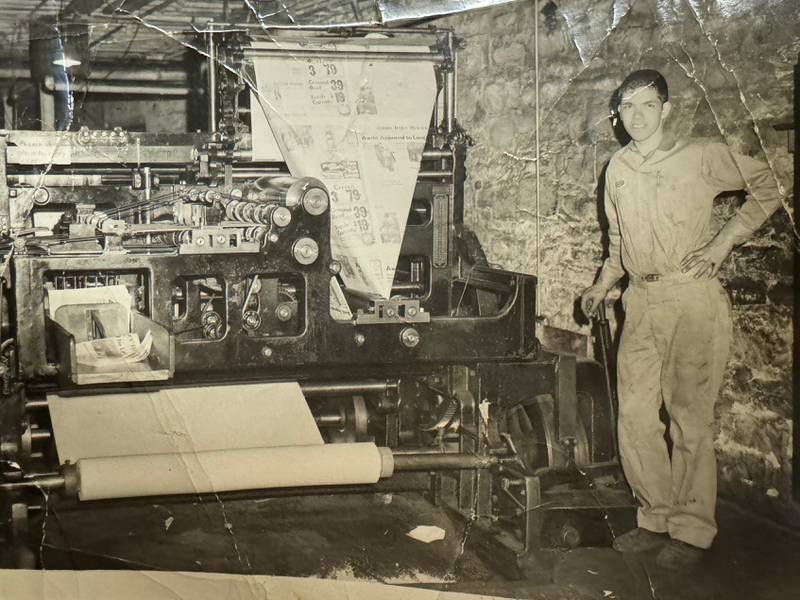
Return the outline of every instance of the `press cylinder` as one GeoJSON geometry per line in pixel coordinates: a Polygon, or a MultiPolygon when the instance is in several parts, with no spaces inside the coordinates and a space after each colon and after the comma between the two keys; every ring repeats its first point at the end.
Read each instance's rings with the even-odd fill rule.
{"type": "Polygon", "coordinates": [[[394,470],[394,460],[390,449],[377,447],[374,443],[348,443],[204,451],[187,454],[162,454],[78,459],[74,469],[77,476],[78,498],[83,501],[93,500],[183,494],[213,493],[257,489],[375,483],[381,478],[391,476],[394,470]]]}
{"type": "Polygon", "coordinates": [[[261,177],[256,182],[256,186],[269,197],[280,201],[289,207],[301,205],[308,214],[315,216],[322,214],[329,208],[329,196],[326,186],[319,180],[312,177],[303,177],[299,178],[282,176],[276,177],[261,177]]]}

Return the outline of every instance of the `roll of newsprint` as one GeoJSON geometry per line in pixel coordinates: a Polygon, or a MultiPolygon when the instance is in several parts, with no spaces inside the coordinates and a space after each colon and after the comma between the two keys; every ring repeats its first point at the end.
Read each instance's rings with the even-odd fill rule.
{"type": "Polygon", "coordinates": [[[183,494],[210,493],[256,489],[375,483],[382,477],[391,475],[393,468],[391,450],[376,447],[373,443],[349,443],[204,451],[191,454],[162,454],[81,459],[77,463],[79,499],[90,500],[183,494]]]}

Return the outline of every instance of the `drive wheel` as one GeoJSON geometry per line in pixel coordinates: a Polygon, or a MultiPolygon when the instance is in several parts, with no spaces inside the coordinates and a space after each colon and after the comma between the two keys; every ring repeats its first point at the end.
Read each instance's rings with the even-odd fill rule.
{"type": "MultiPolygon", "coordinates": [[[[518,404],[508,409],[505,416],[505,432],[509,435],[517,450],[519,456],[528,471],[532,471],[540,468],[556,466],[565,464],[567,460],[566,452],[557,438],[555,410],[555,400],[551,394],[537,395],[535,402],[528,404],[518,404]]],[[[590,463],[591,457],[588,434],[579,410],[575,450],[575,463],[580,466],[590,463]]],[[[584,400],[580,394],[579,401],[584,400]]]]}

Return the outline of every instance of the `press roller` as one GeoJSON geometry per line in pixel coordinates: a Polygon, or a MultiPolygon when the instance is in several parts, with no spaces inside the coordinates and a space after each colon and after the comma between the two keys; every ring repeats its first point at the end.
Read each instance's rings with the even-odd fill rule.
{"type": "Polygon", "coordinates": [[[242,490],[375,483],[381,478],[391,476],[395,467],[391,449],[378,447],[370,443],[343,444],[237,449],[198,452],[193,454],[167,454],[80,459],[75,465],[67,465],[64,469],[65,482],[74,481],[79,500],[90,500],[183,494],[217,493],[242,490]]]}

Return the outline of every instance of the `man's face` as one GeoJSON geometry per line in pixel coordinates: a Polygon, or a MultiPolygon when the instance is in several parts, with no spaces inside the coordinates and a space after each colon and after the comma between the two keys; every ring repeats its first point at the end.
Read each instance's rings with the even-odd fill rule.
{"type": "Polygon", "coordinates": [[[662,103],[655,88],[651,86],[644,86],[625,91],[619,105],[619,114],[625,128],[632,139],[637,142],[644,142],[660,130],[662,124],[670,109],[670,102],[662,103]]]}

